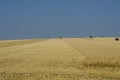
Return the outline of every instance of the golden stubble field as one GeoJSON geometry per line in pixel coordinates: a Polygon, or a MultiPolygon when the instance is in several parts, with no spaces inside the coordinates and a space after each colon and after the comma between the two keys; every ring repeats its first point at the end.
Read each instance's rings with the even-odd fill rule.
{"type": "Polygon", "coordinates": [[[26,40],[0,41],[0,80],[120,80],[120,41],[115,41],[114,38],[65,38],[63,39],[36,39],[26,40]]]}

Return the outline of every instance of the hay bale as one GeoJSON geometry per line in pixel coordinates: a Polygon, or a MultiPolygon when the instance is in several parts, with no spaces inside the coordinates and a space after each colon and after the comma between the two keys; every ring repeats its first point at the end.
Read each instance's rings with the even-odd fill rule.
{"type": "Polygon", "coordinates": [[[60,36],[59,35],[59,39],[62,39],[64,37],[60,36]]]}
{"type": "Polygon", "coordinates": [[[91,38],[93,38],[93,36],[88,36],[91,38]]]}
{"type": "Polygon", "coordinates": [[[119,38],[115,38],[115,41],[119,41],[119,38]]]}

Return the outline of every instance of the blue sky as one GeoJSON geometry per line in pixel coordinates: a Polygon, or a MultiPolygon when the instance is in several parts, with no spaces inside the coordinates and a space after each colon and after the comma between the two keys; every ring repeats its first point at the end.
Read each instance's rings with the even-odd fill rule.
{"type": "Polygon", "coordinates": [[[120,36],[120,0],[0,0],[0,39],[19,39],[24,38],[22,39],[31,38],[48,38],[61,36],[68,37],[88,37],[89,35],[98,36],[120,36]]]}

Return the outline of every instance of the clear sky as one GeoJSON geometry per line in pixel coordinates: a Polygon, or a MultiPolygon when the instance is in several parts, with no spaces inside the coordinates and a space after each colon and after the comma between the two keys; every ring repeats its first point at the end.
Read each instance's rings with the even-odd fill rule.
{"type": "Polygon", "coordinates": [[[96,36],[120,36],[120,0],[0,0],[0,39],[11,39],[30,38],[45,38],[62,36],[67,37],[87,37],[91,35],[96,36]]]}

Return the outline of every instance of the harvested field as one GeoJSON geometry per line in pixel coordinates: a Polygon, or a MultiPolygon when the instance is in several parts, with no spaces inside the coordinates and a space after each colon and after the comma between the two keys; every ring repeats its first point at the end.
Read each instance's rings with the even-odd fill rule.
{"type": "Polygon", "coordinates": [[[47,39],[43,40],[39,39],[35,40],[11,41],[0,41],[0,80],[119,80],[120,78],[120,43],[119,41],[115,41],[114,38],[68,38],[64,38],[62,39],[47,39]]]}

